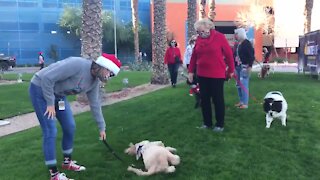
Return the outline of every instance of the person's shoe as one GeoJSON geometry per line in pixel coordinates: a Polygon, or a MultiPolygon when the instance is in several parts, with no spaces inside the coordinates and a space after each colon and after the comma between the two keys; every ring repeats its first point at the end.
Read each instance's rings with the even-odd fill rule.
{"type": "Polygon", "coordinates": [[[196,128],[201,129],[209,129],[209,127],[205,125],[200,126],[196,127],[196,128]]]}
{"type": "Polygon", "coordinates": [[[73,160],[69,161],[69,163],[65,164],[67,163],[62,163],[62,169],[67,170],[75,171],[79,172],[77,171],[83,171],[87,169],[84,167],[85,166],[79,165],[75,162],[77,161],[71,161],[73,160]]]}
{"type": "Polygon", "coordinates": [[[249,107],[246,105],[241,105],[237,108],[242,109],[247,109],[249,107]]]}
{"type": "Polygon", "coordinates": [[[176,88],[176,84],[173,83],[172,86],[174,88],[176,88]]]}
{"type": "Polygon", "coordinates": [[[215,132],[223,132],[224,130],[224,128],[222,127],[214,127],[213,130],[215,132]]]}
{"type": "Polygon", "coordinates": [[[72,180],[74,179],[70,179],[63,173],[57,172],[55,175],[51,176],[50,180],[72,180]]]}
{"type": "Polygon", "coordinates": [[[238,107],[242,105],[242,103],[240,102],[238,103],[237,103],[233,106],[238,107]]]}

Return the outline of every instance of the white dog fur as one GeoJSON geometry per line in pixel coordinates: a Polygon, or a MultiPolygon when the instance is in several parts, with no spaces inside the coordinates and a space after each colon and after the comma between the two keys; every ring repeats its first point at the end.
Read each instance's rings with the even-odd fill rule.
{"type": "Polygon", "coordinates": [[[283,126],[286,126],[287,112],[288,106],[287,102],[283,96],[281,92],[277,91],[272,91],[268,93],[267,93],[265,97],[264,98],[264,110],[266,114],[266,128],[270,128],[271,124],[275,117],[281,119],[281,122],[283,126]]]}
{"type": "Polygon", "coordinates": [[[124,152],[130,155],[136,155],[136,157],[137,161],[142,156],[143,160],[146,171],[129,166],[127,170],[135,173],[140,176],[148,176],[160,172],[171,173],[175,172],[175,166],[173,165],[178,165],[180,162],[180,157],[177,155],[173,154],[173,152],[176,152],[176,149],[171,147],[165,147],[163,143],[161,141],[157,141],[151,142],[147,140],[145,140],[135,144],[130,143],[128,148],[124,152]]]}

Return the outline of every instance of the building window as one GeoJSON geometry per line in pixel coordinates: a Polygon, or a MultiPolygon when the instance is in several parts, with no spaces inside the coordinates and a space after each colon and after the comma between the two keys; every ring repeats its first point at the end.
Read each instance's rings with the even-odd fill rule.
{"type": "Polygon", "coordinates": [[[138,8],[139,10],[146,11],[150,10],[150,3],[146,2],[142,2],[138,4],[139,7],[138,8]]]}
{"type": "Polygon", "coordinates": [[[103,9],[110,9],[108,10],[113,9],[114,9],[114,0],[103,0],[102,4],[103,2],[103,9]]]}
{"type": "Polygon", "coordinates": [[[17,5],[16,1],[8,0],[0,0],[0,7],[16,7],[17,5]]]}
{"type": "Polygon", "coordinates": [[[18,31],[18,23],[14,22],[1,22],[0,31],[18,31]]]}
{"type": "Polygon", "coordinates": [[[120,10],[131,10],[131,2],[129,1],[120,1],[120,10]]]}
{"type": "Polygon", "coordinates": [[[21,7],[37,7],[38,5],[38,4],[37,0],[18,0],[18,6],[21,7]]]}
{"type": "Polygon", "coordinates": [[[59,7],[59,3],[62,3],[60,1],[62,0],[42,0],[42,4],[43,8],[58,8],[59,7]]]}
{"type": "Polygon", "coordinates": [[[43,29],[44,33],[47,33],[54,34],[54,32],[57,33],[59,28],[59,26],[57,24],[53,23],[46,23],[42,24],[44,25],[43,29]]]}
{"type": "Polygon", "coordinates": [[[39,24],[37,23],[20,23],[20,30],[26,32],[38,32],[39,30],[39,24]]]}

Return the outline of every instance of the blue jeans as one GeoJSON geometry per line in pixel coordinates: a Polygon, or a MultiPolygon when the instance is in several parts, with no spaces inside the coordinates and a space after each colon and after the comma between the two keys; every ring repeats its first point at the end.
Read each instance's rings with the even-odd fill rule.
{"type": "MultiPolygon", "coordinates": [[[[40,124],[42,130],[43,146],[43,151],[45,159],[45,165],[54,165],[58,162],[56,160],[56,156],[55,143],[57,134],[56,119],[48,119],[48,115],[44,115],[47,107],[47,104],[43,96],[42,88],[31,83],[29,90],[30,97],[36,114],[40,124]]],[[[55,102],[56,118],[57,118],[62,128],[63,133],[62,144],[62,149],[64,154],[71,154],[73,149],[73,145],[75,128],[75,123],[71,109],[70,105],[65,96],[61,97],[56,97],[55,102]],[[62,99],[65,103],[65,110],[58,110],[58,101],[62,99]]]]}
{"type": "Polygon", "coordinates": [[[247,70],[247,68],[246,68],[241,65],[242,66],[237,66],[236,69],[237,80],[238,81],[242,84],[241,85],[237,82],[236,85],[238,92],[238,94],[240,101],[241,104],[246,105],[248,106],[249,98],[249,84],[250,74],[247,70]]]}

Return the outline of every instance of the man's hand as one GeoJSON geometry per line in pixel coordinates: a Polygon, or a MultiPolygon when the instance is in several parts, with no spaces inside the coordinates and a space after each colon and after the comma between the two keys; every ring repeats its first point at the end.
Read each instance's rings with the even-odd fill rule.
{"type": "Polygon", "coordinates": [[[193,81],[193,79],[194,73],[189,73],[188,75],[188,79],[191,84],[193,81]]]}
{"type": "Polygon", "coordinates": [[[44,116],[47,115],[48,117],[48,119],[54,119],[54,118],[56,115],[55,106],[47,106],[46,113],[45,111],[44,116]]]}
{"type": "Polygon", "coordinates": [[[100,138],[98,139],[102,140],[106,140],[106,135],[105,131],[100,131],[100,138]]]}

